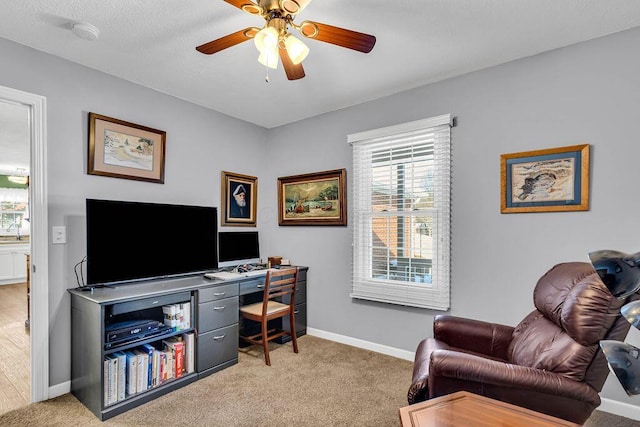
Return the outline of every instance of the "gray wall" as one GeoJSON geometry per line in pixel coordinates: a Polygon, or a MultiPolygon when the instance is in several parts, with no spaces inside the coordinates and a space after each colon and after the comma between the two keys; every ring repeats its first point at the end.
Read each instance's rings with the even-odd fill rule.
{"type": "MultiPolygon", "coordinates": [[[[0,39],[0,56],[3,64],[0,73],[0,84],[47,97],[48,177],[49,226],[67,225],[67,245],[51,245],[49,251],[50,385],[70,381],[70,299],[66,290],[77,286],[73,266],[85,256],[84,205],[86,197],[220,206],[220,175],[222,170],[257,176],[263,175],[264,164],[261,160],[267,155],[266,134],[262,128],[58,58],[0,39]],[[87,175],[88,112],[92,112],[167,131],[165,185],[87,175]]],[[[160,233],[175,233],[196,232],[180,224],[170,224],[160,233]]]]}
{"type": "MultiPolygon", "coordinates": [[[[268,134],[269,150],[284,154],[264,181],[270,184],[261,207],[276,199],[275,177],[345,167],[350,178],[351,152],[345,138],[348,134],[447,113],[457,116],[457,126],[452,129],[453,174],[451,314],[515,325],[533,309],[532,291],[538,278],[557,262],[588,261],[587,252],[599,249],[640,250],[640,234],[636,225],[640,204],[634,186],[640,180],[638,130],[638,116],[640,112],[640,58],[635,53],[640,42],[640,28],[528,58],[270,130],[268,134]],[[591,144],[591,210],[584,212],[500,214],[500,154],[588,143],[591,144]]],[[[309,266],[309,326],[338,334],[412,351],[421,339],[431,334],[432,318],[437,312],[349,299],[351,228],[279,227],[273,222],[264,225],[270,253],[292,258],[293,262],[309,266]]],[[[638,400],[629,399],[616,381],[610,377],[602,396],[638,405],[638,400]]]]}
{"type": "MultiPolygon", "coordinates": [[[[638,251],[638,233],[632,223],[640,204],[632,191],[640,175],[635,165],[640,151],[635,126],[640,92],[640,60],[635,53],[640,42],[640,28],[514,62],[270,130],[262,129],[0,39],[0,54],[3,58],[0,84],[48,97],[49,177],[50,225],[68,224],[74,231],[82,228],[84,198],[89,196],[219,205],[219,170],[228,170],[260,177],[258,221],[264,255],[282,255],[301,265],[309,265],[309,327],[414,352],[419,340],[431,334],[432,317],[438,312],[350,300],[351,227],[277,227],[276,177],[347,167],[348,189],[352,151],[346,142],[346,134],[448,113],[457,117],[457,126],[452,130],[453,152],[453,246],[451,314],[510,324],[520,321],[532,308],[532,291],[537,279],[556,262],[587,261],[588,251],[605,248],[638,251]],[[592,144],[591,209],[587,212],[501,215],[499,211],[499,154],[579,144],[592,144]],[[86,175],[86,112],[93,111],[168,131],[166,185],[158,185],[86,175]],[[256,154],[234,158],[237,148],[256,154]]],[[[65,290],[75,285],[72,268],[82,255],[83,237],[79,232],[69,234],[69,245],[50,247],[51,385],[69,380],[69,300],[65,290]]],[[[633,404],[616,382],[610,379],[602,396],[633,404]]]]}

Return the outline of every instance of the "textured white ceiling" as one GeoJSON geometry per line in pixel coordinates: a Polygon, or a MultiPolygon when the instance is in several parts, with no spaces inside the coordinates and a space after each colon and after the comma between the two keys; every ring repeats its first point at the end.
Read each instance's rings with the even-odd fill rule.
{"type": "Polygon", "coordinates": [[[257,52],[251,40],[210,56],[196,52],[196,46],[250,26],[262,26],[262,18],[247,14],[221,0],[24,0],[20,1],[0,0],[0,37],[11,40],[268,128],[277,126],[490,66],[601,36],[640,25],[640,0],[314,0],[296,19],[297,23],[308,19],[375,35],[378,43],[370,54],[364,54],[313,40],[304,39],[312,51],[303,64],[307,77],[297,81],[287,81],[281,67],[269,71],[270,83],[265,82],[266,69],[257,62],[257,52]],[[77,37],[69,30],[72,22],[89,22],[100,29],[99,40],[91,42],[77,37]]]}

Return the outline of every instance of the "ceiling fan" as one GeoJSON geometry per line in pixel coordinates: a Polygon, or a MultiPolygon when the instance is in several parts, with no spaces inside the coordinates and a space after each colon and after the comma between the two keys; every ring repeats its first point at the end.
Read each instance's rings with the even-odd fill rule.
{"type": "Polygon", "coordinates": [[[288,32],[289,26],[305,37],[366,53],[372,50],[376,42],[375,36],[312,21],[307,20],[297,25],[293,22],[296,17],[312,0],[259,0],[255,3],[249,0],[223,0],[249,14],[261,16],[266,22],[263,28],[250,27],[198,46],[196,50],[204,54],[212,54],[253,38],[259,53],[258,61],[262,64],[273,69],[277,68],[278,58],[281,60],[288,80],[302,79],[305,75],[302,63],[309,51],[308,47],[299,39],[288,32]]]}

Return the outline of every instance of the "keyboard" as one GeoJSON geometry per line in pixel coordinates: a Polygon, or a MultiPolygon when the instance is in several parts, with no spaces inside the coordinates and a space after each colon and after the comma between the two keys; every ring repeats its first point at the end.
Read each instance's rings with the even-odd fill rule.
{"type": "Polygon", "coordinates": [[[239,273],[229,272],[215,272],[213,273],[205,273],[204,277],[211,279],[229,280],[241,278],[243,276],[239,273]]]}
{"type": "Polygon", "coordinates": [[[266,276],[268,269],[255,269],[257,270],[252,270],[242,273],[237,273],[240,275],[246,277],[260,276],[261,275],[266,276]]]}
{"type": "Polygon", "coordinates": [[[207,278],[211,279],[228,280],[239,279],[243,277],[266,276],[268,269],[256,269],[240,273],[232,272],[218,272],[206,273],[203,275],[207,278]]]}

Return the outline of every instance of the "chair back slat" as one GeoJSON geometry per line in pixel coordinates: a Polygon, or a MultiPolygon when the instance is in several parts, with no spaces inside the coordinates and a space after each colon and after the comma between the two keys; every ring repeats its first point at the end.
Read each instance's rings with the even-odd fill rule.
{"type": "Polygon", "coordinates": [[[298,272],[297,268],[291,268],[289,269],[281,269],[276,271],[270,270],[266,276],[263,300],[264,302],[285,296],[290,295],[292,301],[294,298],[298,272]]]}

